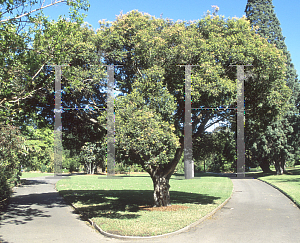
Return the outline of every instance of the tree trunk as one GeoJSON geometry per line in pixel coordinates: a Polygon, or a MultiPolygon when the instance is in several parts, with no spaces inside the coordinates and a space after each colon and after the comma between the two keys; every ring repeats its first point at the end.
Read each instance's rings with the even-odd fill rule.
{"type": "Polygon", "coordinates": [[[283,174],[287,174],[286,167],[285,160],[282,160],[281,163],[281,167],[283,174]]]}
{"type": "Polygon", "coordinates": [[[152,177],[154,188],[154,207],[169,206],[171,205],[170,200],[169,187],[170,189],[169,180],[169,179],[164,177],[158,176],[160,175],[156,175],[152,177]]]}
{"type": "Polygon", "coordinates": [[[272,171],[271,172],[269,165],[270,167],[268,160],[264,158],[263,160],[262,158],[262,162],[261,160],[260,166],[263,171],[263,173],[271,173],[272,171]]]}
{"type": "Polygon", "coordinates": [[[276,171],[277,176],[278,175],[281,175],[282,173],[282,169],[278,160],[277,159],[274,163],[276,171]]]}
{"type": "Polygon", "coordinates": [[[170,200],[169,187],[170,189],[169,181],[182,155],[184,148],[183,141],[183,137],[181,137],[180,140],[181,146],[177,149],[173,160],[170,162],[166,164],[154,165],[150,165],[146,166],[142,164],[143,168],[148,172],[152,179],[154,188],[154,207],[169,206],[171,205],[170,200]]]}

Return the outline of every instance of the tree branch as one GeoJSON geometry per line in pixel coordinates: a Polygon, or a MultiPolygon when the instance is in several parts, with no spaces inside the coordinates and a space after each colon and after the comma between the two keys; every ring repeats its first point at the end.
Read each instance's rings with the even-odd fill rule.
{"type": "Polygon", "coordinates": [[[47,63],[44,63],[34,76],[33,75],[32,80],[37,76],[45,65],[47,63]]]}
{"type": "Polygon", "coordinates": [[[60,3],[65,2],[69,2],[66,0],[59,0],[45,6],[43,6],[43,3],[41,7],[28,12],[29,13],[25,13],[21,15],[11,18],[5,19],[0,21],[0,23],[5,22],[7,22],[13,20],[19,19],[23,17],[31,14],[37,11],[39,11],[46,8],[54,5],[60,3]]]}
{"type": "Polygon", "coordinates": [[[137,69],[139,73],[141,76],[142,78],[143,76],[138,67],[137,68],[137,69]]]}
{"type": "Polygon", "coordinates": [[[13,101],[9,101],[7,102],[13,103],[18,102],[20,100],[26,99],[27,98],[33,95],[31,94],[34,93],[34,92],[43,88],[45,87],[41,87],[37,89],[32,91],[31,93],[26,96],[22,98],[19,98],[13,101]]]}
{"type": "MultiPolygon", "coordinates": [[[[42,89],[44,87],[41,87],[37,89],[32,91],[26,96],[22,98],[21,97],[19,98],[16,97],[17,99],[13,101],[9,101],[7,102],[14,103],[20,101],[18,100],[23,100],[33,95],[31,94],[35,92],[38,90],[42,89]]],[[[35,77],[39,74],[46,63],[44,63],[41,67],[35,74],[32,78],[32,80],[36,78],[35,77]]],[[[24,93],[24,91],[20,94],[20,95],[24,93]]],[[[3,99],[0,104],[4,101],[3,99]]]]}
{"type": "Polygon", "coordinates": [[[164,171],[164,175],[163,176],[169,180],[176,167],[181,157],[184,150],[184,145],[183,141],[184,139],[182,136],[180,139],[180,146],[181,147],[177,148],[174,158],[171,162],[167,164],[164,171]]]}

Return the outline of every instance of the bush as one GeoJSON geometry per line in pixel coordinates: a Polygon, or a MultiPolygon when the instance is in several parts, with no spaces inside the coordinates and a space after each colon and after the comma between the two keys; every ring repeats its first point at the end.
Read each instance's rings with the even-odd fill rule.
{"type": "Polygon", "coordinates": [[[130,167],[130,171],[133,172],[145,172],[141,165],[135,164],[131,166],[130,167]]]}
{"type": "Polygon", "coordinates": [[[184,174],[184,154],[182,154],[182,156],[176,167],[175,172],[176,170],[176,173],[180,174],[184,174]]]}
{"type": "Polygon", "coordinates": [[[16,185],[20,182],[21,168],[21,164],[24,160],[23,147],[22,148],[23,143],[22,138],[19,134],[19,130],[17,128],[10,125],[0,124],[0,138],[1,136],[0,143],[0,203],[6,200],[10,195],[12,187],[16,185]]]}
{"type": "Polygon", "coordinates": [[[30,168],[32,167],[28,166],[25,168],[25,172],[29,172],[33,170],[30,168]]]}
{"type": "Polygon", "coordinates": [[[116,163],[115,168],[115,172],[117,173],[121,173],[126,171],[127,170],[126,166],[122,163],[116,163]]]}
{"type": "Polygon", "coordinates": [[[40,170],[42,173],[46,172],[47,168],[47,166],[43,164],[42,163],[40,170]]]}
{"type": "Polygon", "coordinates": [[[70,173],[75,172],[79,172],[80,165],[81,165],[79,161],[80,160],[78,160],[74,158],[72,158],[74,159],[70,161],[69,167],[69,171],[70,173]]]}

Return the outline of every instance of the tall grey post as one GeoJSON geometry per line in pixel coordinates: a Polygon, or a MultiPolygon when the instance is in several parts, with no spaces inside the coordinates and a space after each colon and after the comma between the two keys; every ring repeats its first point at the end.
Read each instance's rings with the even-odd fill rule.
{"type": "Polygon", "coordinates": [[[192,124],[191,117],[192,119],[191,110],[191,67],[194,66],[198,66],[196,65],[178,65],[181,66],[185,66],[185,112],[184,133],[184,163],[185,179],[192,179],[194,176],[194,166],[193,157],[192,150],[193,152],[192,145],[192,124]]]}
{"type": "Polygon", "coordinates": [[[62,111],[61,102],[61,76],[62,74],[61,69],[62,65],[55,65],[55,107],[54,114],[55,112],[54,131],[54,176],[60,176],[62,173],[62,130],[61,115],[62,111]]]}
{"type": "Polygon", "coordinates": [[[115,130],[114,113],[114,65],[109,65],[107,68],[107,76],[108,80],[107,85],[107,176],[114,176],[115,174],[115,153],[114,134],[115,130]]]}
{"type": "Polygon", "coordinates": [[[237,67],[237,177],[242,178],[246,177],[245,176],[245,144],[244,137],[245,115],[245,110],[244,91],[244,78],[245,80],[244,72],[244,66],[252,66],[250,65],[236,65],[237,67]]]}

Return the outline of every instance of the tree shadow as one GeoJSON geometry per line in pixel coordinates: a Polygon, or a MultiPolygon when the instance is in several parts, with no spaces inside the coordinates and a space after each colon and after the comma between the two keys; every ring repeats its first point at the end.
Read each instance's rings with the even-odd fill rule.
{"type": "MultiPolygon", "coordinates": [[[[202,177],[232,177],[236,177],[236,174],[234,173],[224,173],[208,172],[196,172],[198,173],[194,173],[194,178],[192,179],[200,179],[202,177]]],[[[182,173],[174,173],[171,179],[180,180],[185,180],[185,175],[182,173]]]]}
{"type": "Polygon", "coordinates": [[[41,179],[37,180],[39,179],[21,179],[21,184],[17,187],[22,187],[30,185],[35,185],[44,184],[48,184],[45,180],[41,179]]]}
{"type": "MultiPolygon", "coordinates": [[[[196,173],[195,171],[194,176],[194,178],[209,177],[221,177],[221,175],[212,173],[211,174],[206,172],[198,172],[196,173]]],[[[181,179],[179,180],[185,179],[185,174],[183,173],[174,173],[171,178],[172,179],[181,179]]]]}
{"type": "MultiPolygon", "coordinates": [[[[34,218],[39,217],[52,217],[48,212],[47,208],[62,207],[66,207],[68,206],[60,196],[57,192],[50,192],[48,193],[37,193],[22,195],[15,193],[9,200],[9,202],[5,209],[0,213],[0,227],[5,224],[13,224],[17,225],[21,224],[25,224],[30,221],[34,220],[34,218]]],[[[32,183],[28,185],[33,185],[32,183]]]]}
{"type": "MultiPolygon", "coordinates": [[[[277,179],[275,178],[270,181],[274,182],[278,182],[280,183],[287,182],[297,182],[295,183],[300,182],[300,176],[299,178],[289,179],[284,179],[284,180],[280,178],[277,179]]],[[[300,186],[300,183],[299,184],[300,186]]]]}
{"type": "Polygon", "coordinates": [[[0,235],[0,243],[10,243],[7,241],[3,240],[2,235],[0,235]]]}
{"type": "MultiPolygon", "coordinates": [[[[147,190],[94,190],[90,191],[86,190],[62,190],[60,193],[68,203],[73,204],[77,203],[84,206],[77,206],[76,209],[86,217],[90,218],[97,217],[116,219],[131,219],[140,217],[139,211],[143,210],[140,206],[153,206],[153,190],[147,190]]],[[[170,191],[171,204],[200,204],[198,205],[214,204],[215,199],[216,201],[220,197],[215,197],[204,194],[196,193],[190,193],[178,191],[170,191]]]]}

